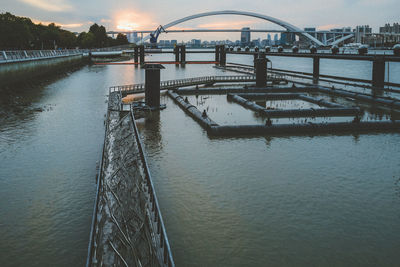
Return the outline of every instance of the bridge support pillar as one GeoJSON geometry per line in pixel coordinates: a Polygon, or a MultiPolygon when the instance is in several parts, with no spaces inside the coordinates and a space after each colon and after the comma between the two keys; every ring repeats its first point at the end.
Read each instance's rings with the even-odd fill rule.
{"type": "Polygon", "coordinates": [[[184,45],[183,44],[180,48],[180,57],[181,55],[180,61],[182,65],[184,65],[186,61],[186,46],[184,45]]]}
{"type": "Polygon", "coordinates": [[[313,82],[316,83],[317,83],[319,79],[320,69],[320,57],[316,56],[314,56],[313,59],[313,82]]]}
{"type": "Polygon", "coordinates": [[[265,58],[259,57],[255,60],[256,62],[256,69],[255,67],[256,73],[256,87],[264,87],[266,86],[267,78],[267,61],[269,61],[265,58]]]}
{"type": "Polygon", "coordinates": [[[374,58],[373,62],[372,81],[372,85],[374,88],[375,89],[383,89],[384,85],[385,77],[385,61],[383,56],[378,56],[374,58]]]}
{"type": "Polygon", "coordinates": [[[134,62],[137,63],[138,63],[139,53],[139,49],[137,45],[135,48],[134,46],[134,62]]]}
{"type": "Polygon", "coordinates": [[[139,59],[141,64],[144,64],[145,62],[145,49],[144,45],[140,45],[139,48],[139,59]]]}
{"type": "Polygon", "coordinates": [[[165,68],[160,64],[145,64],[143,68],[145,69],[145,104],[151,108],[159,108],[160,106],[160,70],[165,68]]]}

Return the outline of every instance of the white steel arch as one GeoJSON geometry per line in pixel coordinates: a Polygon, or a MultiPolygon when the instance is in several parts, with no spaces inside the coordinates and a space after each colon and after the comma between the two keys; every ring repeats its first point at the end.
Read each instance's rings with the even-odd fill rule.
{"type": "MultiPolygon", "coordinates": [[[[216,11],[201,13],[185,17],[174,21],[162,26],[165,29],[169,28],[178,24],[191,20],[202,17],[218,15],[240,15],[258,18],[261,19],[266,20],[273,23],[283,27],[292,32],[298,33],[309,39],[317,45],[321,46],[325,45],[320,41],[314,37],[299,28],[284,21],[268,16],[256,13],[243,11],[225,10],[223,11],[216,11]]],[[[148,35],[141,40],[141,42],[148,40],[152,36],[148,35]]],[[[156,35],[156,31],[152,33],[156,35]]]]}

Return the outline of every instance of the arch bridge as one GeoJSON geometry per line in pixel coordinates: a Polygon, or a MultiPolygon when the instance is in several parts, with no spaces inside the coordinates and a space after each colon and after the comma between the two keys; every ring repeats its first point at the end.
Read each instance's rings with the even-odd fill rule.
{"type": "Polygon", "coordinates": [[[239,15],[257,18],[271,22],[280,26],[286,29],[291,32],[294,32],[307,38],[318,46],[325,46],[322,42],[308,33],[293,25],[289,23],[273,17],[252,12],[241,11],[227,10],[222,11],[216,11],[201,13],[185,17],[174,21],[169,23],[162,26],[161,25],[153,32],[146,36],[139,42],[143,42],[150,39],[151,43],[156,43],[159,35],[167,29],[178,24],[195,19],[203,17],[219,15],[239,15]]]}

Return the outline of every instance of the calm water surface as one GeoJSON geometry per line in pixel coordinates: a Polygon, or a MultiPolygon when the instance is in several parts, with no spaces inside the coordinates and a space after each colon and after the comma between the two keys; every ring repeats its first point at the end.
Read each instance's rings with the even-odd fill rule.
{"type": "MultiPolygon", "coordinates": [[[[295,137],[210,139],[202,129],[168,98],[164,97],[162,101],[167,104],[167,109],[140,121],[140,125],[173,253],[178,266],[250,266],[299,265],[396,266],[400,261],[400,155],[400,134],[324,136],[314,137],[295,137]]],[[[95,188],[96,165],[99,159],[104,132],[103,124],[108,86],[144,82],[144,71],[129,65],[125,66],[88,66],[40,86],[23,86],[0,91],[0,266],[78,266],[85,264],[95,188]]],[[[167,65],[162,72],[162,79],[228,74],[207,65],[189,65],[184,68],[167,65]]],[[[348,69],[321,60],[321,73],[343,75],[355,72],[356,77],[369,78],[371,66],[365,62],[346,65],[348,69]]],[[[307,60],[288,61],[284,59],[273,59],[274,67],[310,71],[311,65],[307,60]]],[[[188,55],[187,60],[214,60],[211,55],[188,55]]],[[[251,58],[228,57],[228,61],[251,64],[251,58]]],[[[157,55],[150,59],[171,59],[172,55],[157,55]]],[[[390,66],[391,73],[396,67],[390,66]]]]}

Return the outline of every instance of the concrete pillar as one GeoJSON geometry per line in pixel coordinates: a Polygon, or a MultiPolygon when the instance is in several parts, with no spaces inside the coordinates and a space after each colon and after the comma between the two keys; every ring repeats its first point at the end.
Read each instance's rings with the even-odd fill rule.
{"type": "Polygon", "coordinates": [[[186,60],[186,46],[184,45],[182,45],[180,49],[180,53],[181,57],[180,60],[181,64],[185,64],[186,60]]]}
{"type": "Polygon", "coordinates": [[[145,49],[144,45],[140,45],[139,48],[139,59],[141,64],[144,64],[145,62],[145,49]]]}
{"type": "Polygon", "coordinates": [[[372,81],[372,86],[376,88],[382,88],[384,87],[385,75],[385,61],[383,56],[378,56],[374,58],[373,62],[372,81]]]}
{"type": "Polygon", "coordinates": [[[256,61],[256,87],[264,87],[266,86],[267,78],[267,61],[269,61],[265,58],[257,58],[256,61]]]}
{"type": "Polygon", "coordinates": [[[180,47],[181,46],[177,45],[174,47],[175,61],[175,62],[179,62],[180,61],[180,57],[179,55],[180,51],[180,47]]]}
{"type": "Polygon", "coordinates": [[[160,70],[165,68],[160,64],[145,64],[143,68],[145,69],[145,101],[146,105],[152,108],[159,108],[160,106],[160,70]]]}
{"type": "Polygon", "coordinates": [[[139,53],[139,49],[136,45],[136,47],[134,47],[134,62],[137,63],[138,63],[139,53]]]}
{"type": "Polygon", "coordinates": [[[313,59],[313,81],[316,82],[318,81],[320,72],[320,57],[316,56],[314,56],[313,59]]]}

